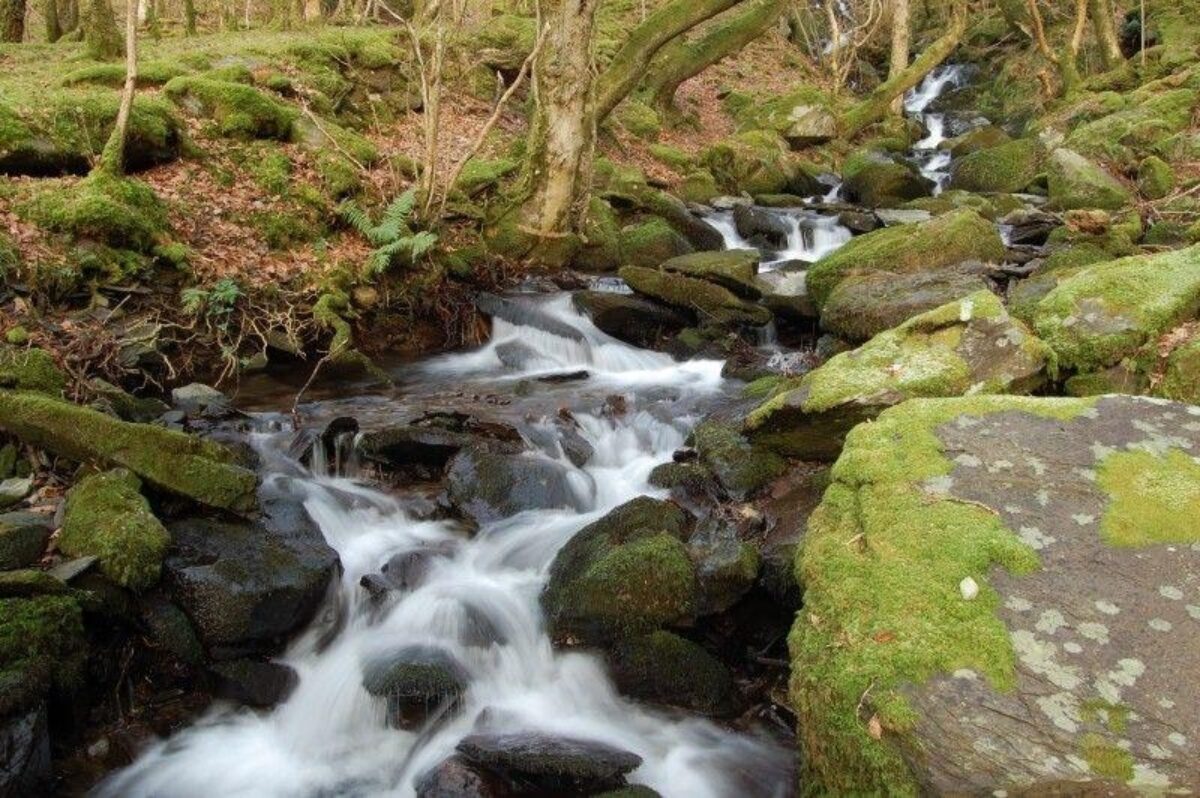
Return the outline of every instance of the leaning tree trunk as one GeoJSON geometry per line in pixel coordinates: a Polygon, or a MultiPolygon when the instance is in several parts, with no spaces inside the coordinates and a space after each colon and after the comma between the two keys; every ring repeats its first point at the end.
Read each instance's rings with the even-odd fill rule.
{"type": "Polygon", "coordinates": [[[960,0],[953,8],[949,27],[943,35],[927,47],[913,62],[909,67],[876,88],[869,96],[846,112],[840,120],[840,130],[844,137],[851,138],[870,125],[886,117],[893,101],[920,83],[926,75],[948,58],[958,45],[966,29],[966,16],[965,3],[960,0]]]}
{"type": "Polygon", "coordinates": [[[26,7],[26,0],[0,0],[0,42],[20,43],[24,38],[26,7]]]}
{"type": "Polygon", "coordinates": [[[102,153],[97,170],[115,177],[124,173],[125,163],[125,151],[130,117],[136,89],[137,73],[137,49],[138,3],[130,0],[127,5],[125,38],[126,74],[116,122],[102,153]]]}
{"type": "Polygon", "coordinates": [[[672,0],[650,15],[631,33],[599,79],[596,91],[597,118],[601,122],[640,82],[655,55],[668,43],[702,23],[742,2],[744,0],[672,0]]]}
{"type": "Polygon", "coordinates": [[[97,59],[108,59],[120,57],[123,50],[120,33],[116,25],[115,16],[110,0],[90,0],[84,21],[84,36],[88,55],[97,59]]]}
{"type": "Polygon", "coordinates": [[[744,10],[739,9],[728,22],[717,25],[693,42],[679,40],[664,48],[654,60],[646,80],[646,85],[655,106],[664,111],[672,109],[676,92],[682,83],[728,56],[738,52],[760,36],[776,22],[788,5],[788,0],[747,0],[744,10]]]}
{"type": "Polygon", "coordinates": [[[589,188],[596,121],[592,43],[596,8],[601,0],[564,0],[546,24],[550,25],[543,51],[538,55],[534,73],[538,104],[529,138],[529,153],[527,163],[527,198],[521,210],[521,224],[525,231],[536,238],[534,250],[554,250],[558,241],[578,231],[584,214],[589,188]]]}
{"type": "Polygon", "coordinates": [[[1098,42],[1103,65],[1106,70],[1115,68],[1125,61],[1116,31],[1115,18],[1111,0],[1090,0],[1090,13],[1094,33],[1098,42]]]}
{"type": "MultiPolygon", "coordinates": [[[[889,79],[895,79],[907,68],[909,61],[909,54],[911,43],[911,34],[909,8],[909,0],[892,0],[891,5],[892,12],[891,27],[891,48],[889,64],[889,79]]],[[[903,95],[899,95],[893,100],[891,109],[894,114],[900,114],[903,110],[903,95]]]]}

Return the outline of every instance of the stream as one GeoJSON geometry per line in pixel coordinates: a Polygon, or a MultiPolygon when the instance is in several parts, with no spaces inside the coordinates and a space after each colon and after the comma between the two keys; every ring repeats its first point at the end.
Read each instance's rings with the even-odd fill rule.
{"type": "MultiPolygon", "coordinates": [[[[667,496],[647,481],[653,466],[669,461],[704,415],[736,402],[742,383],[721,378],[722,360],[676,361],[666,354],[635,348],[606,335],[575,310],[567,293],[515,296],[572,332],[569,337],[494,317],[491,340],[480,348],[397,368],[397,389],[384,395],[333,398],[301,407],[306,427],[319,430],[335,417],[352,416],[364,425],[411,419],[430,409],[485,412],[519,430],[532,460],[547,459],[568,470],[569,507],[527,511],[482,525],[473,535],[457,520],[433,520],[427,495],[384,492],[356,460],[353,440],[340,441],[332,469],[321,451],[306,466],[291,453],[296,435],[286,414],[264,410],[250,414],[251,439],[267,479],[302,497],[304,506],[340,559],[342,571],[313,627],[293,641],[280,661],[294,669],[299,681],[287,699],[267,712],[218,703],[190,727],[149,747],[133,765],[106,778],[94,796],[413,796],[421,777],[451,755],[464,736],[488,732],[529,733],[607,744],[642,758],[628,780],[680,798],[785,797],[795,792],[795,753],[777,729],[733,728],[695,716],[648,707],[618,695],[598,655],[553,649],[538,601],[556,553],[581,528],[638,495],[667,496]],[[383,702],[363,688],[364,668],[391,650],[418,645],[449,654],[466,672],[466,688],[455,708],[412,730],[389,727],[383,702]],[[398,554],[432,548],[439,552],[419,585],[374,603],[359,582],[398,554]],[[558,442],[554,417],[568,409],[593,453],[580,468],[558,442]],[[612,395],[624,397],[624,413],[601,412],[612,395]],[[525,354],[515,367],[504,347],[518,344],[525,354]]],[[[814,261],[849,241],[852,233],[833,216],[804,208],[763,209],[788,225],[787,247],[764,256],[764,272],[814,261]]],[[[948,175],[949,155],[937,147],[945,139],[943,119],[924,110],[948,87],[961,85],[961,70],[946,66],[905,99],[906,111],[922,117],[929,132],[910,156],[941,189],[948,175]]],[[[747,248],[727,209],[706,215],[730,248],[747,248]]],[[[818,202],[836,201],[835,186],[818,202]]]]}

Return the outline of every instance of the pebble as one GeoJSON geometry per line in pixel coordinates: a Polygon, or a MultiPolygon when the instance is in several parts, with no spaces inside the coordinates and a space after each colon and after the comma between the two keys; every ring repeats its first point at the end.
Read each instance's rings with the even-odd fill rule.
{"type": "Polygon", "coordinates": [[[979,590],[979,586],[975,580],[970,577],[966,577],[961,581],[959,586],[963,599],[969,601],[974,599],[978,596],[979,590]]]}

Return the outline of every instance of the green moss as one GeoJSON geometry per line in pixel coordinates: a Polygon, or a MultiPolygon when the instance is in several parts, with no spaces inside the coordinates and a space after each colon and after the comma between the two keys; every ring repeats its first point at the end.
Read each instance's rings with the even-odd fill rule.
{"type": "Polygon", "coordinates": [[[53,689],[66,694],[81,685],[86,651],[80,609],[74,599],[66,596],[41,596],[27,599],[0,599],[0,716],[10,716],[37,703],[46,691],[53,689]]]}
{"type": "MultiPolygon", "coordinates": [[[[772,452],[751,445],[733,426],[716,421],[706,421],[695,427],[692,437],[700,459],[717,478],[724,489],[733,497],[743,499],[758,492],[787,469],[787,462],[772,452]]],[[[754,565],[754,573],[757,574],[757,560],[754,565]]]]}
{"type": "Polygon", "coordinates": [[[1139,190],[1143,196],[1149,199],[1160,199],[1165,197],[1173,190],[1175,183],[1175,176],[1174,171],[1168,163],[1156,156],[1150,156],[1143,160],[1138,169],[1137,182],[1139,190]]]}
{"type": "Polygon", "coordinates": [[[655,267],[676,256],[691,251],[691,245],[663,219],[659,217],[652,217],[647,221],[624,228],[620,233],[620,248],[622,255],[622,262],[627,265],[649,267],[655,267]]]}
{"type": "Polygon", "coordinates": [[[1116,210],[1128,205],[1132,198],[1125,186],[1101,167],[1075,152],[1060,148],[1051,154],[1047,166],[1050,203],[1060,210],[1083,209],[1095,209],[1116,210]]]}
{"type": "MultiPolygon", "coordinates": [[[[92,84],[120,88],[125,81],[126,71],[124,65],[115,63],[104,63],[81,68],[68,73],[62,80],[63,85],[92,84]]],[[[136,84],[140,88],[160,86],[174,78],[187,73],[186,69],[174,64],[158,61],[148,61],[138,64],[136,84]]]]}
{"type": "Polygon", "coordinates": [[[305,213],[295,207],[277,211],[260,211],[249,214],[247,218],[251,225],[259,232],[269,248],[273,250],[287,250],[299,244],[315,240],[321,236],[324,230],[312,213],[305,213]]]}
{"type": "Polygon", "coordinates": [[[1168,543],[1192,543],[1200,539],[1195,519],[1200,511],[1200,467],[1190,455],[1178,449],[1171,449],[1163,456],[1144,451],[1127,451],[1111,454],[1102,461],[1097,473],[1098,483],[1111,498],[1101,521],[1101,530],[1105,541],[1112,545],[1128,547],[1168,543]]]}
{"type": "Polygon", "coordinates": [[[1122,782],[1130,782],[1134,776],[1134,761],[1130,752],[1108,741],[1101,735],[1094,733],[1084,735],[1081,745],[1081,754],[1095,774],[1101,777],[1115,779],[1122,782]]]}
{"type": "Polygon", "coordinates": [[[807,283],[809,292],[818,306],[823,305],[838,282],[851,270],[887,270],[898,274],[956,264],[966,260],[976,259],[988,262],[999,262],[1005,257],[1005,248],[994,226],[971,210],[959,210],[937,217],[925,223],[886,228],[856,237],[839,249],[819,260],[808,271],[807,283]]]}
{"type": "Polygon", "coordinates": [[[760,305],[743,300],[724,287],[707,281],[647,268],[628,266],[621,269],[619,274],[635,291],[670,305],[697,313],[707,322],[715,324],[746,324],[761,326],[771,322],[771,312],[760,305]]]}
{"type": "Polygon", "coordinates": [[[895,207],[907,201],[930,195],[934,184],[925,178],[909,163],[877,151],[864,149],[856,152],[847,158],[842,168],[845,194],[859,204],[873,208],[884,208],[895,207]]]}
{"type": "Polygon", "coordinates": [[[651,144],[649,149],[650,154],[659,162],[682,174],[689,173],[695,166],[696,160],[684,151],[674,146],[663,144],[651,144]]]}
{"type": "Polygon", "coordinates": [[[218,444],[156,426],[124,422],[99,412],[33,393],[0,390],[0,427],[30,445],[42,448],[75,461],[125,467],[153,485],[212,507],[242,511],[255,507],[257,483],[254,473],[233,464],[233,453],[218,444]]]}
{"type": "Polygon", "coordinates": [[[178,104],[192,112],[210,117],[215,120],[221,135],[233,138],[264,138],[287,140],[292,137],[292,126],[298,116],[298,111],[273,99],[251,86],[206,78],[183,76],[172,79],[164,87],[163,92],[178,104]]]}
{"type": "Polygon", "coordinates": [[[728,668],[697,644],[668,631],[656,631],[621,642],[610,655],[621,692],[637,698],[710,714],[719,714],[730,709],[732,702],[733,682],[728,668]]]}
{"type": "Polygon", "coordinates": [[[1148,92],[1133,95],[1134,102],[1126,108],[1074,128],[1066,139],[1067,146],[1083,154],[1110,162],[1126,169],[1134,168],[1140,156],[1150,154],[1156,145],[1189,126],[1200,95],[1195,88],[1181,88],[1160,92],[1148,92]]]}
{"type": "Polygon", "coordinates": [[[1001,692],[1015,686],[1015,656],[1006,627],[996,614],[1001,598],[988,584],[988,573],[997,566],[1019,574],[1038,568],[1037,556],[987,508],[925,491],[926,481],[950,474],[954,467],[935,433],[939,426],[956,418],[1011,411],[1068,420],[1088,410],[1091,401],[981,396],[963,399],[910,401],[884,412],[874,423],[857,426],[848,436],[844,452],[833,468],[833,482],[808,524],[804,547],[799,554],[797,578],[805,587],[805,606],[788,638],[792,655],[791,697],[799,717],[804,776],[815,789],[834,794],[916,795],[918,786],[889,738],[905,735],[915,717],[898,689],[904,684],[921,684],[936,674],[971,668],[1001,692]],[[865,695],[877,710],[885,732],[882,741],[871,736],[862,707],[865,695]],[[958,584],[969,575],[982,587],[976,600],[963,601],[958,584]]]}
{"type": "Polygon", "coordinates": [[[248,150],[245,167],[259,186],[269,193],[280,196],[287,193],[292,179],[292,163],[286,152],[269,145],[248,150]]]}
{"type": "Polygon", "coordinates": [[[1200,307],[1200,246],[1156,255],[1137,256],[1094,264],[1063,280],[1040,301],[1034,313],[1034,326],[1037,332],[1055,351],[1062,366],[1083,372],[1096,371],[1114,364],[1179,323],[1194,316],[1200,307]]]}
{"type": "Polygon", "coordinates": [[[649,141],[656,140],[661,132],[662,122],[657,112],[647,104],[636,99],[628,99],[617,108],[616,117],[622,127],[635,137],[649,141]]]}
{"type": "Polygon", "coordinates": [[[723,191],[733,194],[748,193],[752,195],[784,192],[795,175],[795,168],[791,161],[786,143],[779,135],[768,131],[752,131],[734,136],[711,147],[703,153],[700,160],[702,165],[709,170],[723,191]]]}
{"type": "Polygon", "coordinates": [[[518,168],[518,163],[511,159],[497,159],[493,160],[476,157],[469,160],[465,165],[458,179],[456,187],[468,196],[474,196],[497,187],[504,178],[514,173],[518,168]]]}
{"type": "Polygon", "coordinates": [[[58,397],[65,390],[67,383],[66,376],[46,351],[37,348],[23,349],[13,345],[0,344],[0,388],[12,388],[43,393],[58,397]]]}
{"type": "Polygon", "coordinates": [[[102,171],[97,171],[82,180],[71,182],[50,181],[35,188],[31,197],[17,206],[18,212],[44,229],[68,235],[72,240],[97,242],[115,248],[148,253],[169,228],[165,206],[149,186],[133,179],[114,177],[102,171]]]}
{"type": "Polygon", "coordinates": [[[592,196],[589,201],[588,214],[584,229],[582,245],[572,264],[579,268],[595,271],[610,271],[620,267],[622,263],[621,240],[620,242],[621,229],[615,213],[609,203],[598,197],[592,196]]]}
{"type": "Polygon", "coordinates": [[[151,511],[148,504],[140,493],[140,480],[123,468],[83,478],[68,494],[63,526],[58,539],[58,546],[67,556],[97,556],[102,572],[119,585],[135,590],[147,589],[158,581],[163,558],[170,543],[169,534],[151,511]]]}
{"type": "Polygon", "coordinates": [[[697,170],[688,173],[681,182],[674,187],[674,192],[678,197],[686,202],[693,202],[701,204],[707,204],[722,193],[712,173],[706,170],[697,170]]]}
{"type": "Polygon", "coordinates": [[[1190,404],[1200,405],[1200,336],[1195,336],[1170,352],[1162,378],[1155,391],[1156,395],[1190,404]]]}
{"type": "Polygon", "coordinates": [[[998,146],[970,153],[954,164],[951,188],[973,191],[1010,193],[1022,191],[1032,183],[1041,169],[1044,151],[1038,139],[1019,139],[998,146]]]}

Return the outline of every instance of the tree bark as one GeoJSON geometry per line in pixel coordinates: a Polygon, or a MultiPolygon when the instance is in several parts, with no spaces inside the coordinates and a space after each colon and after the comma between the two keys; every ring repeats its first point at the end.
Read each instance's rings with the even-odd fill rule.
{"type": "Polygon", "coordinates": [[[61,35],[74,31],[79,27],[79,9],[77,0],[61,0],[57,5],[58,15],[57,19],[61,35]]]}
{"type": "Polygon", "coordinates": [[[0,0],[0,42],[19,43],[24,39],[26,9],[26,0],[0,0]]]}
{"type": "Polygon", "coordinates": [[[630,34],[598,81],[596,103],[598,120],[603,121],[608,115],[640,82],[655,55],[668,43],[704,22],[742,2],[744,0],[671,0],[648,17],[630,34]]]}
{"type": "Polygon", "coordinates": [[[663,48],[653,62],[647,78],[647,87],[654,105],[661,110],[672,109],[677,88],[685,81],[728,56],[739,51],[766,31],[776,22],[787,6],[787,0],[748,0],[742,8],[737,9],[730,20],[714,27],[694,41],[677,40],[669,46],[663,48]]]}
{"type": "Polygon", "coordinates": [[[44,7],[44,19],[47,42],[52,43],[57,42],[62,35],[62,31],[57,0],[45,0],[44,7]]]}
{"type": "Polygon", "coordinates": [[[1058,60],[1060,75],[1063,86],[1063,95],[1069,96],[1078,90],[1082,82],[1082,78],[1079,72],[1078,57],[1081,49],[1087,21],[1089,0],[1075,0],[1075,14],[1070,37],[1065,44],[1063,53],[1058,60]]]}
{"type": "Polygon", "coordinates": [[[197,32],[197,13],[194,0],[183,0],[185,36],[195,36],[197,32]]]}
{"type": "Polygon", "coordinates": [[[97,59],[108,59],[120,57],[123,50],[120,33],[116,26],[115,15],[110,0],[90,0],[84,24],[84,35],[87,51],[90,56],[97,59]]]}
{"type": "MultiPolygon", "coordinates": [[[[911,37],[908,0],[892,0],[891,37],[891,50],[889,64],[889,79],[896,79],[908,66],[911,37]]],[[[899,95],[893,100],[891,108],[893,113],[900,114],[903,110],[903,96],[899,95]]]]}
{"type": "Polygon", "coordinates": [[[97,170],[109,175],[118,176],[124,173],[125,160],[124,155],[128,132],[129,120],[136,90],[137,72],[137,45],[138,3],[130,1],[127,5],[125,37],[126,73],[119,109],[114,127],[101,155],[97,170]]]}
{"type": "Polygon", "coordinates": [[[850,138],[886,116],[893,100],[919,84],[926,75],[948,58],[958,45],[966,29],[966,14],[965,3],[959,0],[952,9],[950,24],[945,33],[922,52],[907,69],[883,83],[866,98],[843,115],[840,125],[843,137],[850,138]]]}
{"type": "Polygon", "coordinates": [[[1094,33],[1099,44],[1102,62],[1106,70],[1115,68],[1121,64],[1124,60],[1116,30],[1115,16],[1111,0],[1090,0],[1090,13],[1094,33]]]}

